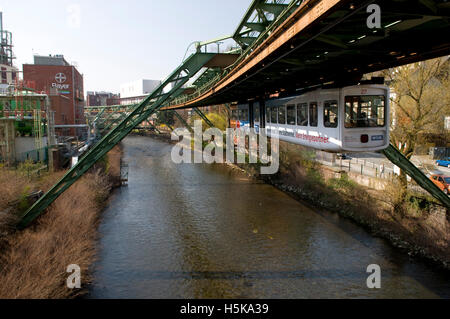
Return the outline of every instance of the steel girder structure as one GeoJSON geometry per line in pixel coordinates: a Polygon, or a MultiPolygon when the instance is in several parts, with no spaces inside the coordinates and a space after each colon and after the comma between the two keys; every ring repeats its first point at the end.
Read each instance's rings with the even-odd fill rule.
{"type": "Polygon", "coordinates": [[[193,108],[196,113],[203,119],[201,120],[204,120],[207,125],[212,128],[213,126],[214,128],[214,125],[207,117],[203,112],[196,107],[194,108],[193,108]]]}
{"type": "Polygon", "coordinates": [[[184,61],[159,87],[142,102],[123,120],[115,127],[92,148],[86,154],[65,176],[31,207],[21,216],[21,220],[18,225],[19,230],[25,228],[39,216],[66,190],[72,185],[98,161],[103,157],[116,145],[123,139],[136,127],[161,108],[164,102],[171,98],[175,98],[174,93],[180,92],[179,89],[188,82],[189,79],[202,69],[216,54],[214,53],[201,53],[197,52],[184,61]]]}
{"type": "Polygon", "coordinates": [[[192,133],[193,133],[193,129],[192,128],[184,119],[175,109],[174,113],[178,120],[192,133]]]}
{"type": "Polygon", "coordinates": [[[100,129],[100,134],[102,135],[109,131],[113,126],[119,123],[127,117],[133,110],[137,105],[138,104],[132,104],[134,105],[130,105],[123,107],[120,113],[112,113],[105,119],[103,119],[102,124],[106,124],[106,126],[98,128],[100,129]],[[113,117],[116,116],[119,114],[119,116],[115,118],[113,117]]]}
{"type": "Polygon", "coordinates": [[[400,168],[404,171],[413,179],[424,189],[443,204],[450,210],[450,197],[447,195],[440,189],[419,169],[399,151],[396,147],[391,144],[383,153],[389,160],[400,168]]]}
{"type": "Polygon", "coordinates": [[[291,14],[300,4],[304,0],[254,0],[247,11],[232,38],[245,50],[250,46],[263,34],[272,23],[276,21],[281,14],[288,9],[291,14]]]}

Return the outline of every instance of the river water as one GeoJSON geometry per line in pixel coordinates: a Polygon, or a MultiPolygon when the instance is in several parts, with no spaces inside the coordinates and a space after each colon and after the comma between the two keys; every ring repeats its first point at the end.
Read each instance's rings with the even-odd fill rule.
{"type": "Polygon", "coordinates": [[[94,279],[90,292],[90,298],[437,298],[450,298],[450,275],[407,256],[380,239],[374,238],[358,226],[333,214],[312,210],[273,187],[247,178],[244,174],[223,165],[175,165],[169,156],[173,145],[146,137],[128,137],[124,142],[124,160],[129,163],[129,186],[115,191],[104,214],[100,229],[101,236],[98,260],[95,266],[94,279]],[[381,289],[368,289],[367,284],[367,266],[375,263],[381,267],[381,289]]]}

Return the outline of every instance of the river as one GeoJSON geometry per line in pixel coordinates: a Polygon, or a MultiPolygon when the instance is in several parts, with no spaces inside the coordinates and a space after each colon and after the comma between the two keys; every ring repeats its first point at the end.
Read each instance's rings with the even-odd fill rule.
{"type": "Polygon", "coordinates": [[[129,165],[129,185],[115,191],[105,212],[100,227],[101,240],[89,298],[96,298],[317,298],[450,298],[450,275],[409,257],[383,240],[375,238],[353,223],[334,214],[313,210],[271,186],[248,178],[245,174],[224,165],[188,164],[175,165],[171,160],[170,153],[173,145],[150,138],[132,136],[124,140],[124,159],[129,165]],[[367,266],[375,263],[381,267],[381,289],[368,289],[367,284],[367,266]]]}

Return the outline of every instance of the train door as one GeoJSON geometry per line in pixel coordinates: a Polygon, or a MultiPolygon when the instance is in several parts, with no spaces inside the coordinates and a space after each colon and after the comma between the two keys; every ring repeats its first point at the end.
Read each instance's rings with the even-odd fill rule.
{"type": "Polygon", "coordinates": [[[338,151],[342,146],[340,130],[341,126],[339,120],[340,122],[340,90],[336,89],[332,90],[325,90],[321,91],[321,101],[319,111],[319,118],[318,125],[320,132],[320,136],[324,139],[321,139],[323,146],[324,150],[338,151]]]}

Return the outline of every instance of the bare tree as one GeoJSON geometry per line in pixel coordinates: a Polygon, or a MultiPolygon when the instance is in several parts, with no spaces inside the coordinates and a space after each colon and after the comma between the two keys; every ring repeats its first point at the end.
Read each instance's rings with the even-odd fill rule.
{"type": "MultiPolygon", "coordinates": [[[[390,84],[392,92],[391,104],[392,116],[391,139],[393,144],[397,146],[404,155],[410,160],[413,155],[419,139],[419,134],[433,132],[442,132],[445,116],[450,116],[450,65],[449,58],[445,57],[407,65],[384,71],[384,75],[390,84]]],[[[401,178],[402,184],[406,185],[406,175],[402,173],[401,178]]]]}

